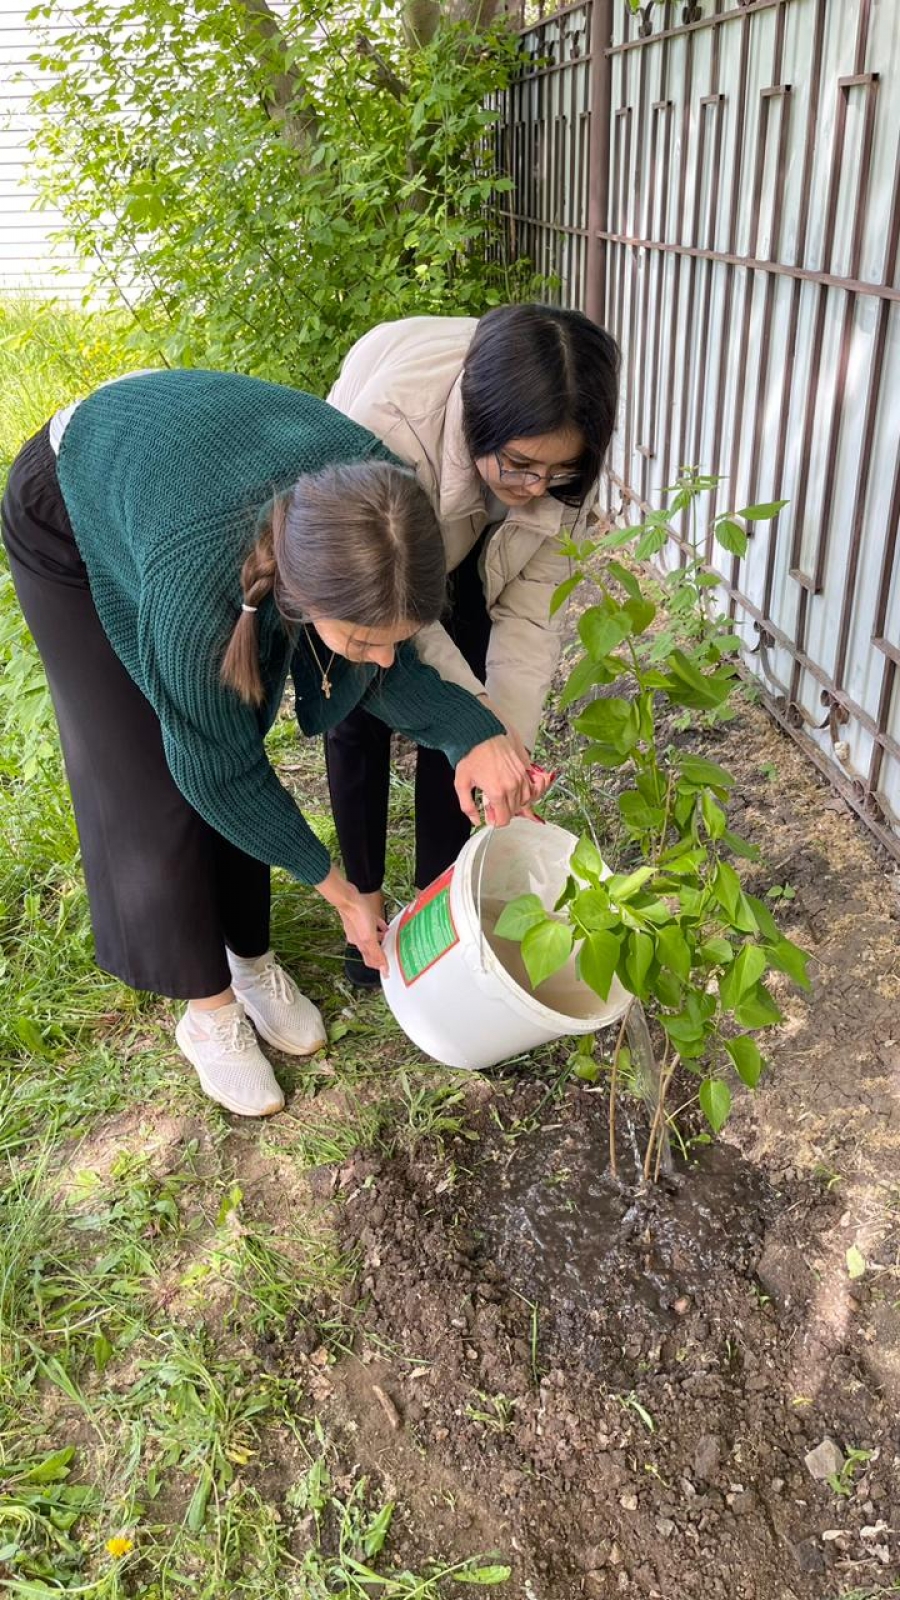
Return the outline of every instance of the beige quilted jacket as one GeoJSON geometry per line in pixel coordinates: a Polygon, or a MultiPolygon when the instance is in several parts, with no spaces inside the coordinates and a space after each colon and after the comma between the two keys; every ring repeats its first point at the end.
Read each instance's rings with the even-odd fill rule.
{"type": "MultiPolygon", "coordinates": [[[[380,437],[391,451],[414,468],[439,517],[450,571],[466,557],[489,523],[482,483],[465,445],[462,422],[461,379],[466,353],[476,326],[475,319],[419,317],[376,326],[353,346],[327,399],[333,406],[380,437]]],[[[488,539],[481,568],[487,606],[492,624],[485,686],[476,678],[441,625],[433,624],[416,637],[419,654],[445,678],[479,695],[487,694],[501,716],[516,727],[529,749],[533,748],[544,702],[559,656],[564,607],[551,618],[548,610],[554,589],[569,574],[569,563],[557,547],[561,527],[572,528],[578,513],[548,495],[510,510],[488,539]]]]}

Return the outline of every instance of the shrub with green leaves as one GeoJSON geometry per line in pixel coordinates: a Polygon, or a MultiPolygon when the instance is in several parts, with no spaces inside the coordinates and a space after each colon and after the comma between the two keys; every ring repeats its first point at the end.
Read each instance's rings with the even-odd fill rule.
{"type": "MultiPolygon", "coordinates": [[[[560,703],[567,708],[599,689],[576,716],[574,726],[584,738],[581,760],[623,773],[617,803],[627,859],[621,871],[610,874],[595,844],[584,836],[573,855],[567,885],[552,913],[532,894],[509,903],[497,924],[497,935],[521,941],[522,958],[535,987],[577,953],[578,973],[604,1001],[615,978],[650,1010],[666,1040],[659,1110],[647,1162],[661,1131],[666,1088],[679,1061],[700,1077],[699,1102],[715,1133],[729,1117],[733,1077],[754,1088],[765,1064],[753,1034],[782,1020],[765,977],[778,970],[807,988],[806,955],[781,933],[765,901],[746,892],[729,856],[756,859],[757,850],[729,829],[726,806],[734,780],[721,766],[672,742],[664,732],[667,717],[716,713],[726,706],[737,685],[734,645],[713,617],[702,637],[693,636],[690,653],[669,637],[662,653],[652,629],[657,609],[632,569],[610,558],[598,578],[602,598],[582,614],[577,628],[583,653],[570,672],[560,703]]],[[[581,581],[587,560],[629,541],[645,553],[654,548],[660,523],[656,513],[641,525],[566,547],[579,570],[557,590],[556,604],[581,581]]]]}
{"type": "Polygon", "coordinates": [[[508,27],[480,28],[444,20],[426,40],[414,35],[399,5],[359,0],[338,8],[321,0],[287,3],[277,13],[251,0],[125,0],[85,0],[74,15],[55,0],[44,0],[32,15],[64,24],[32,59],[49,76],[32,101],[40,120],[33,148],[41,166],[43,190],[63,212],[66,234],[87,261],[97,263],[96,281],[133,308],[143,345],[173,363],[222,366],[324,392],[350,344],[375,323],[412,314],[475,314],[530,287],[528,267],[504,268],[490,199],[511,184],[496,168],[487,100],[505,86],[517,66],[518,44],[508,27]]]}

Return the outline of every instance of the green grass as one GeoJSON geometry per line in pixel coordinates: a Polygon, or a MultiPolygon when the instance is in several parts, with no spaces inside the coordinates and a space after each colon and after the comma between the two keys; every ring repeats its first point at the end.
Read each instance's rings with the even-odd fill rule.
{"type": "MultiPolygon", "coordinates": [[[[328,1056],[276,1068],[293,1101],[284,1117],[242,1129],[204,1097],[173,1045],[174,1006],[127,989],[96,969],[77,839],[43,674],[0,557],[0,1261],[0,1584],[6,1594],[29,1599],[62,1593],[106,1600],[325,1600],[443,1596],[504,1582],[506,1570],[478,1559],[455,1566],[435,1560],[405,1573],[391,1555],[392,1505],[340,1455],[294,1376],[267,1368],[259,1349],[306,1322],[328,1362],[350,1346],[358,1313],[340,1309],[353,1269],[311,1201],[306,1174],[366,1148],[459,1132],[464,1112],[455,1078],[426,1071],[377,998],[359,1000],[342,980],[342,929],[328,906],[284,879],[276,880],[273,913],[275,946],[326,1015],[332,1043],[328,1056]]],[[[9,301],[0,304],[0,482],[21,443],[60,405],[133,365],[122,320],[9,301]]],[[[283,719],[272,733],[271,754],[327,843],[333,843],[321,752],[283,719]]],[[[390,866],[392,891],[402,900],[411,893],[410,789],[396,780],[390,866]]]]}

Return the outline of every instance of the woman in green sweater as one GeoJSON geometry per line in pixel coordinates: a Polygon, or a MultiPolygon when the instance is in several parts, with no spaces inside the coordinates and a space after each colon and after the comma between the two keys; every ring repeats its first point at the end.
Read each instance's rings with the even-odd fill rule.
{"type": "Polygon", "coordinates": [[[284,1099],[253,1030],[278,1049],[305,1056],[325,1042],[323,1019],[276,961],[269,945],[269,868],[280,865],[335,906],[346,935],[371,965],[384,967],[382,922],[333,864],[267,760],[264,743],[291,673],[299,726],[316,736],[361,705],[417,742],[443,750],[454,765],[461,808],[477,822],[476,787],[500,824],[529,802],[528,774],[495,715],[421,662],[409,641],[443,609],[445,573],[442,540],[426,496],[376,437],[312,396],[243,376],[197,371],[131,374],[56,416],[19,454],[10,474],[0,518],[19,600],[47,670],[77,819],[99,964],[133,987],[188,1000],[175,1037],[212,1099],[245,1116],[280,1110],[284,1099]]]}

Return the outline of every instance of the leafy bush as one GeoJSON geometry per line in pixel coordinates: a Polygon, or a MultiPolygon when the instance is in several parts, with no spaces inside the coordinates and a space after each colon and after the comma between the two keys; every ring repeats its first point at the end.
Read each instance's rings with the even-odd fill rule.
{"type": "MultiPolygon", "coordinates": [[[[579,974],[603,1000],[608,998],[614,977],[650,1010],[666,1039],[657,1116],[647,1156],[648,1174],[663,1125],[666,1090],[679,1061],[701,1078],[698,1099],[715,1133],[730,1115],[732,1076],[755,1088],[765,1063],[752,1033],[782,1020],[765,974],[779,970],[807,988],[806,955],[781,933],[766,902],[746,892],[728,855],[756,859],[757,850],[730,830],[725,809],[734,780],[720,765],[666,740],[665,721],[670,713],[706,716],[722,713],[738,684],[733,657],[739,642],[710,604],[694,539],[694,559],[676,580],[675,596],[694,595],[684,649],[666,626],[656,639],[650,631],[657,612],[633,570],[610,558],[597,578],[603,598],[583,613],[578,628],[582,651],[564,687],[561,704],[568,708],[599,688],[574,720],[584,739],[582,762],[624,772],[617,804],[628,857],[622,871],[610,875],[594,842],[583,837],[572,858],[567,885],[552,914],[531,894],[509,903],[496,926],[498,936],[519,940],[524,962],[534,987],[560,968],[576,949],[579,974]]],[[[580,569],[556,591],[558,604],[581,580],[585,561],[628,543],[645,556],[660,549],[668,516],[692,509],[695,499],[713,481],[695,473],[682,475],[668,513],[652,513],[643,524],[566,547],[580,569]]],[[[778,506],[749,508],[716,524],[715,535],[730,550],[744,520],[773,515],[778,506]]]]}
{"type": "MultiPolygon", "coordinates": [[[[340,9],[324,3],[287,4],[276,23],[267,7],[235,0],[194,0],[180,7],[163,0],[91,0],[78,8],[76,25],[47,41],[34,63],[55,76],[34,95],[40,123],[33,147],[43,170],[42,187],[64,213],[66,233],[86,260],[98,262],[96,279],[133,309],[141,343],[175,364],[224,366],[323,392],[350,343],[381,320],[425,313],[476,313],[529,287],[527,267],[503,268],[488,199],[509,184],[495,170],[486,99],[510,81],[518,48],[507,28],[477,31],[466,24],[443,24],[425,45],[406,38],[395,7],[357,0],[340,9]]],[[[49,0],[34,15],[49,21],[60,9],[49,0]]]]}

